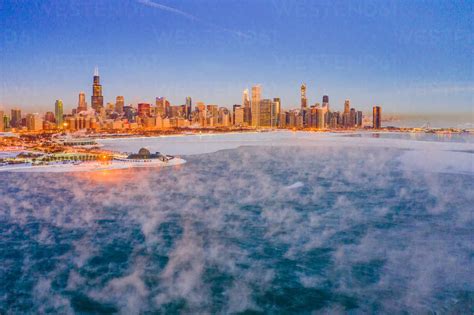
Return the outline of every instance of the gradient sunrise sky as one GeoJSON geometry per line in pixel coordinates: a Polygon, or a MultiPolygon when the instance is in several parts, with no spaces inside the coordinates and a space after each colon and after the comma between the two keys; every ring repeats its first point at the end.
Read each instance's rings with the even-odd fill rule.
{"type": "Polygon", "coordinates": [[[242,89],[258,83],[263,85],[263,98],[281,97],[284,108],[299,107],[299,85],[307,83],[309,103],[321,102],[322,94],[329,94],[332,109],[342,109],[344,99],[350,98],[352,105],[363,110],[369,110],[373,104],[381,104],[385,112],[404,113],[435,112],[471,112],[474,87],[472,74],[473,42],[473,1],[408,1],[224,0],[155,0],[102,0],[90,1],[5,0],[0,2],[0,82],[0,108],[7,109],[18,106],[28,111],[44,111],[53,109],[55,99],[63,99],[67,110],[77,105],[77,94],[84,90],[89,103],[94,66],[99,66],[106,101],[114,101],[116,95],[124,95],[126,103],[153,102],[156,96],[166,96],[174,105],[183,104],[187,95],[194,100],[228,107],[241,102],[242,89]]]}

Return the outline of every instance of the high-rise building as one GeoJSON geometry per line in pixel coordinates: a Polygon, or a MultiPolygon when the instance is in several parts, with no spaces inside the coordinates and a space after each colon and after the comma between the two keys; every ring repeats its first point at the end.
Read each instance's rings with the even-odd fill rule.
{"type": "Polygon", "coordinates": [[[56,125],[58,128],[62,128],[63,126],[63,112],[64,114],[63,101],[61,100],[56,100],[55,105],[55,115],[56,125]]]}
{"type": "Polygon", "coordinates": [[[235,114],[237,109],[239,109],[244,108],[239,104],[234,104],[232,108],[233,109],[232,114],[232,120],[234,123],[235,125],[235,114]]]}
{"type": "Polygon", "coordinates": [[[301,96],[301,109],[303,110],[307,108],[307,104],[306,89],[306,85],[304,82],[301,86],[300,90],[301,96]]]}
{"type": "Polygon", "coordinates": [[[150,117],[151,115],[151,105],[148,103],[139,103],[138,106],[138,116],[143,117],[150,117]]]}
{"type": "Polygon", "coordinates": [[[2,111],[0,111],[0,132],[4,132],[6,127],[5,128],[4,119],[4,112],[2,111]]]}
{"type": "Polygon", "coordinates": [[[279,124],[280,115],[281,111],[281,102],[280,98],[275,98],[273,99],[275,111],[274,113],[275,119],[275,125],[278,126],[279,124]]]}
{"type": "Polygon", "coordinates": [[[77,113],[80,113],[82,111],[87,111],[87,103],[85,98],[85,94],[84,92],[80,92],[79,95],[77,111],[77,113]]]}
{"type": "Polygon", "coordinates": [[[281,111],[279,116],[278,119],[278,128],[286,128],[287,126],[287,119],[288,113],[283,111],[281,111]]]}
{"type": "Polygon", "coordinates": [[[251,112],[251,123],[252,127],[259,127],[260,119],[260,108],[261,92],[262,90],[260,85],[256,85],[252,87],[252,91],[251,112]]]}
{"type": "Polygon", "coordinates": [[[185,113],[186,119],[190,120],[192,115],[192,98],[188,96],[189,97],[186,97],[185,113]]]}
{"type": "Polygon", "coordinates": [[[340,113],[338,112],[333,112],[330,114],[329,123],[330,128],[334,129],[340,127],[340,113]]]}
{"type": "Polygon", "coordinates": [[[103,106],[103,104],[102,85],[100,84],[100,80],[98,68],[96,67],[94,72],[93,83],[93,87],[91,99],[91,105],[93,109],[98,113],[103,106]]]}
{"type": "Polygon", "coordinates": [[[350,113],[350,100],[348,99],[346,99],[344,103],[344,113],[350,113]]]}
{"type": "Polygon", "coordinates": [[[358,127],[362,127],[363,121],[363,115],[362,111],[357,111],[357,121],[356,123],[358,127]]]}
{"type": "Polygon", "coordinates": [[[218,114],[218,109],[219,109],[218,105],[214,105],[210,104],[208,105],[207,106],[207,111],[208,115],[212,117],[217,118],[218,114]]]}
{"type": "Polygon", "coordinates": [[[28,130],[31,131],[38,131],[43,129],[43,121],[39,113],[36,113],[32,114],[27,114],[26,119],[26,125],[28,130]]]}
{"type": "Polygon", "coordinates": [[[278,115],[280,114],[281,110],[281,99],[279,98],[273,98],[273,102],[275,103],[275,112],[276,110],[275,114],[278,115]]]}
{"type": "Polygon", "coordinates": [[[136,116],[137,114],[136,109],[131,106],[124,106],[124,117],[129,121],[127,122],[132,123],[136,121],[136,116]]]}
{"type": "Polygon", "coordinates": [[[351,108],[350,111],[350,120],[349,124],[351,128],[355,127],[357,123],[357,113],[355,109],[353,108],[351,108]]]}
{"type": "Polygon", "coordinates": [[[6,130],[10,128],[10,117],[8,115],[4,114],[3,115],[3,122],[4,130],[6,130]]]}
{"type": "Polygon", "coordinates": [[[317,107],[316,110],[316,128],[320,129],[324,129],[325,127],[325,108],[321,107],[317,107]]]}
{"type": "MultiPolygon", "coordinates": [[[[322,106],[325,107],[326,107],[327,111],[328,114],[330,112],[329,101],[329,96],[325,95],[324,94],[323,99],[322,106]]],[[[327,120],[326,123],[329,123],[327,120]]]]}
{"type": "Polygon", "coordinates": [[[236,126],[242,126],[246,123],[244,123],[244,118],[245,108],[241,106],[238,106],[234,107],[234,116],[233,118],[235,127],[236,126]]]}
{"type": "Polygon", "coordinates": [[[244,124],[250,126],[252,122],[251,109],[251,104],[249,95],[249,91],[250,90],[246,89],[243,91],[242,100],[242,104],[244,115],[244,124]]]}
{"type": "Polygon", "coordinates": [[[21,109],[11,109],[11,119],[10,124],[12,128],[17,128],[21,127],[21,109]]]}
{"type": "Polygon", "coordinates": [[[242,107],[250,107],[250,104],[249,91],[250,90],[246,89],[243,91],[242,100],[242,107]]]}
{"type": "Polygon", "coordinates": [[[381,124],[382,116],[381,118],[382,112],[382,110],[380,106],[374,106],[373,109],[373,128],[375,129],[379,129],[381,128],[381,124]]]}
{"type": "Polygon", "coordinates": [[[171,115],[170,102],[165,98],[167,97],[157,97],[155,101],[157,115],[159,115],[163,117],[171,117],[171,115]]]}
{"type": "Polygon", "coordinates": [[[272,115],[274,111],[274,103],[269,99],[264,99],[260,101],[259,109],[259,113],[258,116],[260,120],[258,123],[258,127],[274,127],[273,115],[272,115]]]}
{"type": "Polygon", "coordinates": [[[52,112],[49,111],[45,113],[44,120],[47,122],[51,123],[55,123],[55,114],[52,112]]]}
{"type": "Polygon", "coordinates": [[[115,108],[115,112],[122,114],[124,112],[124,108],[125,104],[124,101],[124,97],[122,96],[117,96],[116,99],[115,108]]]}
{"type": "Polygon", "coordinates": [[[218,110],[218,115],[217,124],[220,126],[225,127],[229,127],[231,124],[231,115],[228,109],[224,107],[220,107],[218,110]]]}

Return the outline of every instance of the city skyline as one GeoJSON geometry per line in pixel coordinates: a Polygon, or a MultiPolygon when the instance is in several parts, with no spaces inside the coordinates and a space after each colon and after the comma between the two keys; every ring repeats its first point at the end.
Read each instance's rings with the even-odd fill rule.
{"type": "MultiPolygon", "coordinates": [[[[276,97],[279,101],[282,97],[273,96],[266,94],[263,97],[261,91],[264,85],[260,83],[255,83],[241,89],[241,97],[240,102],[233,102],[232,105],[212,103],[205,100],[196,99],[194,96],[186,96],[181,100],[173,102],[165,95],[157,95],[150,99],[143,99],[138,101],[132,102],[127,101],[125,97],[121,94],[108,98],[102,97],[102,77],[99,73],[99,67],[95,66],[93,73],[92,90],[87,93],[88,88],[79,89],[71,103],[66,103],[63,98],[53,98],[53,106],[55,106],[56,102],[60,101],[65,104],[64,108],[68,111],[78,108],[78,112],[85,111],[89,108],[96,110],[96,107],[104,107],[108,103],[115,103],[120,99],[121,106],[136,106],[143,103],[153,104],[158,98],[164,98],[170,102],[170,105],[176,106],[183,105],[189,105],[188,102],[192,99],[196,102],[208,105],[216,105],[230,109],[237,104],[245,107],[246,102],[251,100],[246,100],[244,95],[249,96],[249,90],[259,87],[258,94],[258,98],[252,101],[257,102],[263,99],[276,97]],[[90,97],[90,103],[86,102],[88,97],[90,97]],[[98,96],[98,100],[94,101],[98,96]],[[97,102],[96,106],[93,102],[97,102]]],[[[305,109],[317,104],[324,104],[326,99],[328,99],[329,95],[319,95],[314,99],[309,99],[306,95],[307,83],[302,83],[294,89],[300,89],[300,99],[286,105],[281,102],[281,108],[286,110],[305,109]]],[[[0,107],[3,111],[16,109],[25,110],[32,112],[45,113],[51,110],[51,104],[47,104],[45,108],[38,108],[38,110],[29,110],[28,106],[21,106],[0,107]]],[[[370,113],[374,105],[367,105],[367,113],[370,113]]],[[[344,98],[344,103],[349,99],[344,98]]],[[[345,105],[341,103],[341,108],[345,105]]]]}
{"type": "MultiPolygon", "coordinates": [[[[251,89],[251,99],[247,88],[242,91],[242,104],[234,104],[231,110],[223,106],[197,101],[193,110],[193,105],[192,97],[186,97],[185,104],[174,105],[164,96],[155,98],[155,104],[143,103],[125,105],[125,98],[121,95],[116,97],[115,102],[104,102],[101,81],[98,67],[95,67],[92,80],[91,108],[87,105],[85,92],[79,92],[77,106],[69,112],[64,113],[64,103],[60,98],[55,101],[54,112],[48,111],[42,116],[38,113],[22,113],[20,108],[11,109],[11,116],[0,111],[1,122],[0,133],[6,130],[40,132],[47,130],[90,131],[107,130],[111,131],[124,130],[156,130],[168,130],[172,128],[225,128],[229,131],[233,128],[241,129],[304,129],[311,130],[360,129],[368,126],[364,121],[363,112],[350,105],[350,100],[346,98],[343,112],[331,109],[328,95],[322,96],[322,103],[317,102],[308,106],[308,100],[306,96],[306,83],[302,84],[300,88],[301,98],[301,108],[286,110],[281,106],[281,98],[277,97],[264,98],[262,84],[253,85],[251,89]]],[[[381,107],[373,107],[373,129],[382,129],[381,107]]]]}
{"type": "Polygon", "coordinates": [[[323,95],[330,95],[332,104],[339,106],[348,98],[365,112],[370,112],[373,104],[382,104],[386,113],[465,113],[471,111],[471,96],[473,91],[470,47],[472,43],[469,14],[472,10],[472,3],[459,1],[432,6],[428,3],[390,2],[383,8],[372,5],[369,1],[324,3],[280,1],[265,1],[258,3],[230,1],[224,6],[212,1],[198,3],[188,2],[151,1],[65,2],[59,5],[49,1],[31,1],[28,6],[5,0],[2,4],[1,21],[5,34],[2,38],[1,67],[6,75],[1,77],[0,109],[20,107],[32,112],[48,110],[57,99],[62,99],[66,108],[76,105],[78,92],[84,90],[89,99],[90,69],[99,66],[105,87],[103,93],[104,100],[113,101],[117,95],[123,95],[127,103],[152,102],[156,96],[165,96],[174,104],[181,104],[186,97],[230,108],[241,101],[241,90],[256,83],[264,84],[267,95],[278,95],[284,109],[300,107],[299,85],[306,82],[308,105],[320,100],[323,95]]]}

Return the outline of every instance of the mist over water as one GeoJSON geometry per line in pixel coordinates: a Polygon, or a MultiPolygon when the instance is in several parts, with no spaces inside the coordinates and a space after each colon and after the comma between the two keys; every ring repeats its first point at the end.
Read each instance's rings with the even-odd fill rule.
{"type": "MultiPolygon", "coordinates": [[[[2,173],[0,225],[0,313],[74,312],[132,314],[158,311],[164,313],[236,313],[248,311],[282,313],[329,312],[382,313],[470,312],[474,306],[473,247],[473,188],[472,155],[461,142],[463,152],[447,152],[471,161],[471,169],[439,168],[406,167],[407,148],[369,145],[311,146],[302,141],[282,146],[246,146],[215,152],[186,156],[187,163],[177,167],[123,170],[99,173],[50,174],[44,173],[2,173]]],[[[430,151],[432,161],[440,151],[430,151]]]]}

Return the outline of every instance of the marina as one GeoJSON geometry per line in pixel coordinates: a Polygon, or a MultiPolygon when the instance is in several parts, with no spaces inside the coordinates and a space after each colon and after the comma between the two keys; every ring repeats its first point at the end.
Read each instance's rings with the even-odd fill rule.
{"type": "Polygon", "coordinates": [[[23,152],[18,152],[0,160],[0,172],[84,172],[103,171],[143,167],[162,167],[179,165],[187,162],[183,159],[157,152],[152,155],[147,149],[143,148],[136,154],[107,154],[73,153],[46,154],[23,152]]]}

